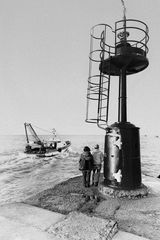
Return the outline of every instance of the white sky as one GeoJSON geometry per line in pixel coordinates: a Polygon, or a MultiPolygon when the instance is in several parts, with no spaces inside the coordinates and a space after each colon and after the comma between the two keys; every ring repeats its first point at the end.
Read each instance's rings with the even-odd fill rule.
{"type": "MultiPolygon", "coordinates": [[[[123,14],[121,0],[9,0],[0,0],[0,134],[24,134],[23,122],[30,122],[40,127],[47,129],[56,128],[58,133],[63,134],[104,134],[104,130],[99,130],[96,125],[85,123],[87,82],[89,63],[88,58],[90,45],[90,28],[94,25],[100,23],[105,23],[114,26],[115,21],[122,19],[123,14]]],[[[159,46],[160,32],[160,0],[126,0],[127,18],[131,18],[143,21],[148,25],[150,37],[148,58],[150,63],[149,67],[143,72],[128,77],[128,120],[141,128],[141,132],[147,133],[160,134],[160,109],[159,105],[160,101],[160,81],[159,77],[160,65],[160,50],[159,46]]],[[[118,92],[115,93],[115,102],[118,102],[118,92]]],[[[114,118],[113,122],[118,120],[114,118]]]]}

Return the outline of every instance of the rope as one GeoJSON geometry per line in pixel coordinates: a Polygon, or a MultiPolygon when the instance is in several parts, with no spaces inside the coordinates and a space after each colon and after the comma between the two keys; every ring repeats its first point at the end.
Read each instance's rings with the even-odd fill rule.
{"type": "Polygon", "coordinates": [[[53,132],[39,127],[32,124],[32,126],[40,130],[47,132],[51,134],[53,132]]]}

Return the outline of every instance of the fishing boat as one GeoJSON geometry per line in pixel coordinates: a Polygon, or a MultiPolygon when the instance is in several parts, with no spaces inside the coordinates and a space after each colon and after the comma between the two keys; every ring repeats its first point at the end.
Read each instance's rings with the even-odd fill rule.
{"type": "Polygon", "coordinates": [[[31,123],[24,123],[25,130],[26,142],[27,142],[25,148],[24,153],[29,154],[33,154],[37,156],[38,157],[50,157],[55,156],[61,152],[67,150],[71,144],[71,143],[69,140],[65,141],[61,141],[61,140],[57,138],[55,129],[52,130],[52,138],[51,138],[48,140],[41,139],[37,134],[31,123]]]}

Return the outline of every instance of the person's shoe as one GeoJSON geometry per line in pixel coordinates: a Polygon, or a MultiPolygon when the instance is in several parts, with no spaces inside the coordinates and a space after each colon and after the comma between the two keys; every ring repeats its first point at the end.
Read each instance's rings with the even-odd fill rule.
{"type": "Polygon", "coordinates": [[[87,195],[85,198],[86,203],[87,202],[90,201],[90,196],[87,195]]]}
{"type": "Polygon", "coordinates": [[[97,181],[94,185],[94,186],[98,186],[98,182],[97,181]]]}
{"type": "Polygon", "coordinates": [[[94,200],[95,198],[94,194],[93,196],[92,194],[90,197],[91,200],[94,200]]]}
{"type": "Polygon", "coordinates": [[[100,197],[97,195],[95,195],[95,199],[98,203],[100,201],[100,197]]]}

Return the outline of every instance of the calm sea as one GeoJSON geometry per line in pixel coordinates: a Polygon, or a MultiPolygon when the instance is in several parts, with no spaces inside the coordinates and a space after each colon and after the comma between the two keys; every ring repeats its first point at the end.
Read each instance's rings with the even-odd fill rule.
{"type": "MultiPolygon", "coordinates": [[[[78,169],[78,162],[79,156],[84,146],[87,145],[92,149],[97,142],[103,151],[104,140],[104,136],[92,136],[76,135],[60,136],[60,140],[71,140],[72,144],[68,151],[60,156],[56,157],[48,158],[37,158],[32,156],[28,156],[23,153],[25,144],[25,136],[21,135],[14,136],[0,136],[0,204],[12,202],[19,202],[44,190],[52,187],[56,184],[71,177],[79,175],[80,173],[78,169]]],[[[160,136],[146,136],[141,136],[141,159],[142,173],[150,176],[157,177],[160,173],[160,136]]]]}

